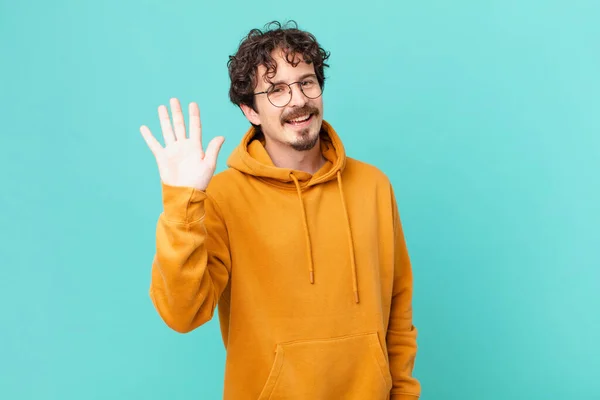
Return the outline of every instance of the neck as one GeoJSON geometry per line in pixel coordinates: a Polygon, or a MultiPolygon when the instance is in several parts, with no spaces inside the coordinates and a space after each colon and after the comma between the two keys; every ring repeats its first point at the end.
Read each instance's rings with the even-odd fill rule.
{"type": "Polygon", "coordinates": [[[320,138],[312,149],[305,151],[299,151],[295,150],[288,145],[278,144],[271,141],[267,140],[265,144],[265,148],[275,166],[283,168],[306,172],[312,174],[316,173],[325,163],[326,161],[321,152],[320,143],[320,138]]]}

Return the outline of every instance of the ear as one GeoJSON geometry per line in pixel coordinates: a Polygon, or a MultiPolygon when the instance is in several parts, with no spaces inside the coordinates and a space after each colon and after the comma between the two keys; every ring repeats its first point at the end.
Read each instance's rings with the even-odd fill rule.
{"type": "Polygon", "coordinates": [[[252,124],[257,125],[261,125],[260,120],[260,118],[258,114],[255,110],[248,106],[244,104],[241,104],[240,107],[246,117],[252,124]]]}

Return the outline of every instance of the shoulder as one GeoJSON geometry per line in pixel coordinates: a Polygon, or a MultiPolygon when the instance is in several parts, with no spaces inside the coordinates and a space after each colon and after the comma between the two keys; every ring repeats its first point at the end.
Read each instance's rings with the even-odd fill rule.
{"type": "Polygon", "coordinates": [[[369,183],[374,184],[377,186],[390,186],[390,179],[383,171],[374,165],[349,157],[346,159],[346,165],[344,173],[347,177],[347,179],[360,181],[364,183],[369,183]]]}
{"type": "Polygon", "coordinates": [[[376,166],[353,158],[347,158],[345,171],[342,178],[344,182],[344,186],[351,188],[353,194],[376,200],[379,207],[390,207],[394,206],[396,191],[389,176],[376,166]],[[365,196],[365,194],[370,194],[370,196],[365,196]]]}
{"type": "Polygon", "coordinates": [[[232,168],[226,168],[226,169],[215,174],[211,180],[207,189],[208,195],[216,199],[227,197],[229,197],[234,193],[239,192],[240,186],[245,179],[244,174],[232,168]]]}

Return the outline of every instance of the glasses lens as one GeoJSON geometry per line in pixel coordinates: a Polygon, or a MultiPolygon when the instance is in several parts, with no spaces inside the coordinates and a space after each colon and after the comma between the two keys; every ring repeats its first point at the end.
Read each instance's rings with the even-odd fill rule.
{"type": "Polygon", "coordinates": [[[273,87],[268,93],[269,99],[273,105],[280,107],[284,106],[290,101],[291,97],[291,92],[289,86],[285,84],[278,84],[273,87]]]}
{"type": "MultiPolygon", "coordinates": [[[[270,89],[267,94],[270,102],[277,107],[283,107],[290,102],[292,94],[290,87],[286,84],[277,84],[270,89]]],[[[312,78],[308,78],[298,83],[304,95],[311,99],[317,98],[323,93],[317,80],[312,78]]]]}
{"type": "Polygon", "coordinates": [[[313,99],[319,97],[321,94],[321,88],[320,86],[316,80],[312,78],[308,78],[301,82],[301,87],[302,91],[306,97],[313,99]]]}

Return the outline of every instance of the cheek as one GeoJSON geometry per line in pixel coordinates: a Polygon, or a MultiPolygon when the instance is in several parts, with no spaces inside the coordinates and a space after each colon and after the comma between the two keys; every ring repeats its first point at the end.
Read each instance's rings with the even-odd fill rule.
{"type": "Polygon", "coordinates": [[[317,107],[321,110],[323,109],[323,104],[322,97],[320,97],[318,103],[317,107]]]}
{"type": "Polygon", "coordinates": [[[313,100],[311,101],[313,102],[309,103],[311,107],[317,108],[318,110],[322,111],[323,109],[323,104],[321,98],[313,100]]]}
{"type": "Polygon", "coordinates": [[[258,116],[260,120],[261,125],[269,126],[280,125],[281,118],[282,112],[274,107],[269,103],[265,104],[266,103],[260,103],[257,107],[258,112],[258,116]]]}
{"type": "Polygon", "coordinates": [[[279,110],[270,110],[268,114],[269,123],[272,125],[277,125],[277,126],[282,124],[281,118],[283,113],[279,110]]]}

